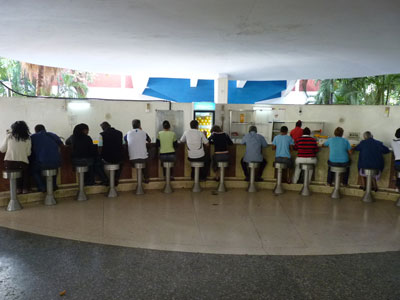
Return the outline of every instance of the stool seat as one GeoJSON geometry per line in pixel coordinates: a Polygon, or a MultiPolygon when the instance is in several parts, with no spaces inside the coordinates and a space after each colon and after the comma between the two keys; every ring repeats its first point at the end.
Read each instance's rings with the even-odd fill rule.
{"type": "Polygon", "coordinates": [[[364,169],[364,171],[365,175],[370,176],[376,176],[379,172],[379,170],[375,169],[364,169]]]}
{"type": "Polygon", "coordinates": [[[279,169],[287,169],[288,167],[289,166],[285,163],[278,162],[274,162],[274,168],[279,169]]]}
{"type": "Polygon", "coordinates": [[[259,166],[259,162],[251,162],[247,163],[249,168],[258,168],[259,166]]]}
{"type": "Polygon", "coordinates": [[[191,162],[191,167],[197,168],[195,167],[200,168],[204,167],[204,162],[191,162]]]}
{"type": "Polygon", "coordinates": [[[217,163],[218,167],[220,168],[224,168],[228,167],[229,163],[226,161],[227,162],[223,161],[221,161],[217,163]]]}
{"type": "Polygon", "coordinates": [[[146,167],[146,163],[135,163],[134,166],[136,169],[144,169],[146,167]]]}
{"type": "Polygon", "coordinates": [[[301,169],[304,170],[312,170],[314,168],[314,164],[307,164],[303,163],[305,164],[301,164],[301,169]]]}
{"type": "Polygon", "coordinates": [[[42,176],[48,177],[57,175],[57,169],[46,169],[42,170],[42,176]]]}
{"type": "Polygon", "coordinates": [[[4,179],[17,179],[22,177],[22,172],[19,170],[4,170],[2,174],[4,179]]]}
{"type": "Polygon", "coordinates": [[[120,165],[118,164],[104,164],[104,169],[108,171],[115,171],[120,169],[120,165]]]}
{"type": "Polygon", "coordinates": [[[89,170],[88,166],[75,166],[75,169],[77,173],[83,173],[88,172],[88,168],[89,170]]]}
{"type": "Polygon", "coordinates": [[[344,173],[346,172],[346,168],[348,167],[343,167],[331,166],[330,168],[332,172],[339,173],[344,173]]]}
{"type": "Polygon", "coordinates": [[[166,168],[170,168],[174,167],[174,162],[163,162],[163,167],[166,168]]]}

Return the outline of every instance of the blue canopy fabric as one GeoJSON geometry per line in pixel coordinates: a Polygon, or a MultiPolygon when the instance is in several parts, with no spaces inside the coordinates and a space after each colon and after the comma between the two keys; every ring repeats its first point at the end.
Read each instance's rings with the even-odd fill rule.
{"type": "Polygon", "coordinates": [[[287,81],[247,81],[243,88],[236,88],[236,81],[231,81],[231,79],[228,83],[228,104],[253,104],[257,102],[276,98],[281,97],[281,92],[287,88],[287,81]]]}

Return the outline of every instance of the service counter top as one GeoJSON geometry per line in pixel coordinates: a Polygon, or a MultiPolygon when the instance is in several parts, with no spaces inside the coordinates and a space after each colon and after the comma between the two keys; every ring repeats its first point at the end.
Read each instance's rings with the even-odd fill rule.
{"type": "MultiPolygon", "coordinates": [[[[227,180],[243,180],[244,176],[241,167],[240,161],[244,154],[245,150],[245,146],[240,144],[235,144],[229,147],[230,154],[230,159],[229,166],[226,171],[227,180]]],[[[70,155],[71,149],[64,145],[61,149],[62,163],[57,180],[60,186],[66,185],[77,184],[77,178],[72,166],[70,155]]],[[[177,150],[177,158],[174,170],[174,176],[177,180],[190,178],[191,167],[187,157],[187,152],[184,144],[179,144],[177,150]]],[[[395,189],[395,172],[393,167],[394,159],[392,153],[384,155],[385,167],[378,185],[381,188],[395,189]]],[[[318,155],[318,162],[313,176],[312,183],[324,184],[326,181],[328,167],[327,164],[329,153],[329,148],[320,148],[318,155]]],[[[148,144],[148,150],[150,159],[148,164],[150,179],[161,180],[163,177],[157,150],[155,144],[148,144]]],[[[268,163],[264,171],[263,176],[264,180],[269,181],[273,181],[276,175],[272,164],[274,160],[275,152],[270,145],[263,150],[264,156],[268,163]]],[[[128,181],[136,181],[136,172],[131,167],[128,157],[127,149],[125,149],[125,157],[121,177],[121,182],[128,181]]],[[[358,185],[361,183],[357,168],[358,152],[355,152],[351,158],[351,167],[349,181],[349,185],[358,185]]],[[[9,190],[9,184],[7,180],[0,178],[0,192],[9,190]]],[[[4,170],[4,154],[0,153],[0,171],[4,170]]],[[[213,153],[213,146],[206,150],[208,154],[213,153]]],[[[209,176],[214,178],[214,172],[210,170],[209,176]]],[[[296,157],[296,152],[292,152],[292,157],[296,157]]]]}

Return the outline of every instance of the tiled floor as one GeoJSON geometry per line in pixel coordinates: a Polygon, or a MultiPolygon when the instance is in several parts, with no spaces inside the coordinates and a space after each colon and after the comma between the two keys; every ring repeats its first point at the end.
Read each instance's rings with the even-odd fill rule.
{"type": "Polygon", "coordinates": [[[61,199],[56,206],[46,207],[40,203],[24,205],[24,209],[16,212],[0,211],[0,226],[46,235],[90,242],[142,248],[196,252],[232,254],[270,254],[275,255],[332,254],[358,253],[400,250],[400,211],[391,201],[381,201],[371,204],[362,203],[359,198],[346,197],[340,200],[333,200],[326,194],[315,194],[310,197],[302,197],[293,191],[277,197],[269,190],[251,194],[239,189],[232,189],[225,194],[213,195],[209,189],[195,195],[188,190],[177,190],[172,194],[167,195],[157,191],[147,191],[146,195],[137,196],[130,192],[121,193],[118,198],[109,199],[102,195],[91,195],[88,202],[77,202],[72,199],[61,199]]]}

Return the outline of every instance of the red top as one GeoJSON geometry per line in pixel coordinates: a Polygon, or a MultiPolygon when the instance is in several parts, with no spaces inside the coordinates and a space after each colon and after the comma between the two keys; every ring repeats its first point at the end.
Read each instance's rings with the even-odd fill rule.
{"type": "Polygon", "coordinates": [[[318,145],[315,139],[309,136],[301,136],[296,141],[294,149],[298,151],[298,157],[315,157],[317,152],[319,151],[318,146],[318,145]]]}
{"type": "Polygon", "coordinates": [[[293,140],[296,142],[298,138],[302,136],[303,134],[303,129],[301,127],[297,127],[297,126],[290,132],[290,136],[294,139],[293,140]]]}

